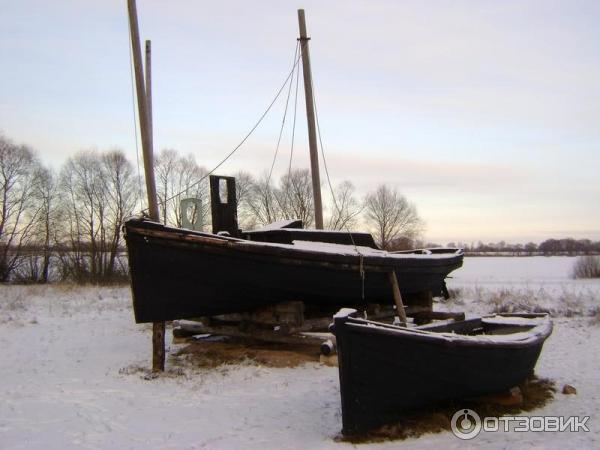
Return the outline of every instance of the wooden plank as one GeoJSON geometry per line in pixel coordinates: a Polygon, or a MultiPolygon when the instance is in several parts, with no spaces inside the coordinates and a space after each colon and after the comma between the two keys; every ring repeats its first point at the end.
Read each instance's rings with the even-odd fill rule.
{"type": "Polygon", "coordinates": [[[336,339],[332,334],[324,333],[295,333],[291,334],[285,330],[268,330],[252,327],[243,330],[236,326],[227,325],[209,326],[196,322],[193,326],[185,321],[179,321],[179,327],[183,329],[193,330],[195,334],[208,334],[221,335],[259,340],[269,342],[304,345],[315,345],[318,349],[324,341],[328,339],[336,339]]]}
{"type": "Polygon", "coordinates": [[[405,311],[403,302],[398,283],[397,277],[395,271],[391,271],[388,275],[392,289],[395,304],[397,313],[402,326],[407,326],[407,317],[405,311]]]}
{"type": "MultiPolygon", "coordinates": [[[[209,318],[209,322],[235,323],[244,322],[266,325],[287,325],[297,327],[302,327],[304,319],[304,303],[299,301],[292,301],[288,302],[283,302],[251,312],[226,314],[213,316],[209,318]]],[[[201,322],[206,323],[206,320],[200,319],[201,322]]]]}

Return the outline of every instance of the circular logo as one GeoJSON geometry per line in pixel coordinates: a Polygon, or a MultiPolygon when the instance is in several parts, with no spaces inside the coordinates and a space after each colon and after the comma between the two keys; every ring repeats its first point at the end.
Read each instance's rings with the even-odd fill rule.
{"type": "Polygon", "coordinates": [[[461,409],[454,413],[451,419],[451,428],[454,435],[460,439],[464,440],[468,440],[472,439],[478,435],[482,428],[482,424],[480,416],[474,411],[470,409],[461,409]]]}

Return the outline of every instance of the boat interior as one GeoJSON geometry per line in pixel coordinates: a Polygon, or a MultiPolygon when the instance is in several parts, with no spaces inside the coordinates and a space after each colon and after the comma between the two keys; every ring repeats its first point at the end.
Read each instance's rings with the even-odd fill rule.
{"type": "MultiPolygon", "coordinates": [[[[409,325],[409,329],[438,333],[451,333],[468,336],[485,335],[506,335],[519,332],[525,332],[530,330],[540,324],[540,320],[547,318],[547,314],[543,313],[525,313],[521,314],[501,314],[468,318],[463,320],[452,320],[454,319],[434,321],[423,325],[413,326],[409,325]]],[[[357,321],[368,323],[385,328],[398,329],[405,329],[396,325],[370,321],[362,319],[357,319],[357,321]]]]}

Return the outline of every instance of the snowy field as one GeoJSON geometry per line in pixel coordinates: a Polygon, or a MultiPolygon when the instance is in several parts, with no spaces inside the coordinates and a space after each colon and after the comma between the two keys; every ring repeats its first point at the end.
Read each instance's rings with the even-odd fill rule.
{"type": "MultiPolygon", "coordinates": [[[[249,362],[203,370],[172,354],[182,346],[171,344],[171,332],[167,333],[170,356],[166,374],[156,379],[145,377],[150,355],[150,326],[134,325],[128,288],[71,288],[63,286],[0,286],[0,449],[137,448],[206,449],[347,449],[355,446],[333,440],[342,428],[337,369],[312,363],[295,368],[268,368],[249,362]]],[[[474,441],[462,442],[449,432],[425,435],[417,439],[356,446],[376,449],[419,448],[429,449],[481,446],[496,448],[600,448],[600,351],[600,323],[595,309],[600,305],[600,282],[569,280],[568,276],[574,259],[565,257],[535,258],[469,258],[448,285],[458,296],[457,300],[436,306],[447,309],[486,312],[501,306],[501,302],[525,302],[526,308],[550,308],[557,314],[554,333],[547,342],[536,370],[539,376],[554,379],[559,387],[568,382],[579,390],[575,397],[558,393],[552,402],[529,415],[590,416],[588,433],[482,433],[474,441]]]]}
{"type": "Polygon", "coordinates": [[[455,294],[455,300],[446,305],[451,309],[463,308],[467,311],[479,313],[521,311],[538,312],[550,312],[554,317],[567,316],[588,316],[596,314],[600,311],[600,279],[575,280],[571,278],[572,269],[577,257],[475,257],[465,258],[463,267],[453,273],[447,283],[448,287],[455,294]]]}

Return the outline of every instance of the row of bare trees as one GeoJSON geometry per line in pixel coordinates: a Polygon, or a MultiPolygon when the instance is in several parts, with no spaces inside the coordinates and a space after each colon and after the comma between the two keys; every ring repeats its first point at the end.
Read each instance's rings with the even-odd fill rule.
{"type": "Polygon", "coordinates": [[[31,149],[22,145],[15,145],[3,137],[0,137],[0,193],[1,197],[0,226],[0,281],[6,281],[10,275],[20,263],[20,254],[11,250],[19,249],[26,246],[35,240],[41,212],[39,204],[35,199],[40,181],[41,169],[37,162],[31,149]]]}
{"type": "MultiPolygon", "coordinates": [[[[333,194],[326,205],[327,228],[334,230],[354,230],[363,228],[373,233],[376,240],[383,248],[404,248],[418,238],[422,230],[422,222],[417,213],[415,206],[395,189],[383,184],[362,199],[358,197],[354,185],[349,181],[344,181],[333,188],[333,194]]],[[[301,219],[306,227],[311,227],[314,222],[313,192],[309,169],[294,169],[275,180],[266,173],[258,178],[245,171],[235,173],[239,223],[242,229],[252,229],[285,219],[301,219]]],[[[167,225],[181,226],[180,200],[189,197],[200,199],[201,210],[198,214],[203,228],[210,229],[210,212],[207,171],[196,163],[192,156],[185,157],[170,149],[165,149],[158,154],[155,166],[161,221],[167,225]]]]}
{"type": "Polygon", "coordinates": [[[208,188],[207,170],[197,164],[193,156],[181,156],[175,149],[163,149],[155,159],[155,174],[160,217],[163,223],[182,227],[180,203],[183,198],[195,198],[200,199],[200,209],[194,212],[200,220],[201,228],[208,228],[210,221],[210,198],[208,188]]]}
{"type": "Polygon", "coordinates": [[[132,213],[136,202],[136,177],[132,165],[121,150],[112,150],[101,153],[94,151],[83,151],[68,159],[61,171],[57,190],[62,197],[57,210],[59,220],[62,226],[56,242],[67,246],[68,251],[60,253],[63,271],[62,276],[81,281],[110,281],[123,275],[125,271],[119,256],[122,238],[120,229],[124,218],[132,213]]]}
{"type": "MultiPolygon", "coordinates": [[[[66,161],[58,172],[42,166],[33,150],[0,135],[0,281],[46,282],[57,279],[69,279],[81,282],[108,282],[123,279],[128,275],[123,253],[121,225],[125,217],[144,208],[142,186],[133,165],[119,149],[104,151],[90,150],[80,151],[66,161]]],[[[418,236],[422,224],[413,205],[396,190],[384,184],[360,200],[352,183],[346,180],[335,187],[326,208],[327,228],[337,230],[367,229],[372,232],[380,245],[385,248],[394,248],[400,242],[410,241],[418,236]]],[[[253,229],[281,219],[301,219],[308,228],[314,223],[312,183],[308,169],[295,169],[275,180],[267,175],[258,178],[244,171],[235,174],[240,226],[244,229],[253,229]]],[[[155,157],[155,171],[161,221],[167,225],[182,226],[180,200],[194,198],[197,209],[194,213],[202,229],[209,230],[211,221],[207,170],[198,164],[192,156],[182,156],[176,150],[164,149],[155,157]]]]}
{"type": "Polygon", "coordinates": [[[257,179],[247,172],[236,173],[236,192],[238,199],[239,218],[242,228],[250,229],[284,219],[301,219],[307,228],[313,225],[314,219],[313,194],[309,171],[305,169],[295,169],[280,178],[279,184],[275,185],[267,175],[257,179]]]}
{"type": "Polygon", "coordinates": [[[468,255],[478,255],[497,254],[517,256],[566,256],[589,255],[596,255],[600,254],[600,241],[593,241],[589,239],[579,239],[569,238],[555,239],[551,238],[543,241],[538,244],[533,242],[529,242],[525,244],[515,243],[511,243],[504,241],[485,243],[481,241],[475,243],[451,242],[445,245],[449,247],[458,247],[463,248],[468,255]]]}
{"type": "Polygon", "coordinates": [[[78,281],[111,281],[126,276],[126,270],[119,256],[122,251],[122,236],[120,230],[124,217],[134,210],[136,199],[136,176],[132,165],[121,150],[98,152],[93,150],[83,151],[68,159],[59,172],[43,167],[31,148],[16,144],[0,135],[0,282],[13,280],[35,282],[46,282],[52,279],[72,279],[78,281]]]}
{"type": "MultiPolygon", "coordinates": [[[[365,228],[372,233],[380,246],[387,249],[398,249],[400,241],[411,244],[422,232],[422,221],[417,214],[416,207],[395,189],[383,184],[361,200],[357,196],[354,185],[349,181],[343,181],[335,187],[326,207],[327,228],[333,230],[354,230],[365,228]]],[[[271,183],[267,175],[257,180],[244,171],[236,175],[239,216],[242,227],[248,229],[285,219],[301,219],[306,227],[312,227],[314,220],[313,195],[309,169],[294,169],[280,178],[278,185],[271,183]]]]}

